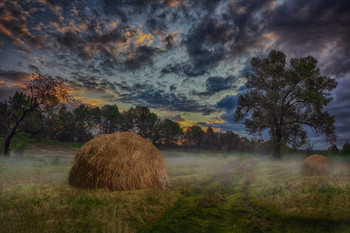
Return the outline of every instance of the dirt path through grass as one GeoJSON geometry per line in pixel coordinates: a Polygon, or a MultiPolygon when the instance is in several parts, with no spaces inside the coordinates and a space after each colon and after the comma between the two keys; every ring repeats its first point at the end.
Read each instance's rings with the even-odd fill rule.
{"type": "Polygon", "coordinates": [[[319,219],[309,218],[311,219],[284,216],[265,208],[252,203],[249,198],[250,183],[255,178],[254,169],[254,160],[244,161],[240,160],[236,160],[222,166],[214,172],[214,176],[210,177],[206,180],[196,184],[191,188],[181,190],[182,195],[171,209],[167,210],[163,216],[151,224],[147,230],[143,229],[138,230],[141,232],[234,232],[335,232],[350,232],[350,221],[326,221],[319,219]]]}

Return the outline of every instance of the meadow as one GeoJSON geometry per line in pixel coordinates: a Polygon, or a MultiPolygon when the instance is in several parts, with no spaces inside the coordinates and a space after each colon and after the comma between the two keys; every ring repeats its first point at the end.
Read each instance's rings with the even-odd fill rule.
{"type": "Polygon", "coordinates": [[[302,177],[299,173],[302,156],[291,156],[279,161],[257,155],[239,153],[162,151],[166,161],[167,172],[171,183],[169,188],[164,190],[153,189],[134,191],[83,190],[68,186],[68,176],[74,157],[79,145],[50,142],[29,144],[20,154],[7,157],[0,157],[0,232],[172,232],[350,232],[350,162],[343,158],[332,158],[335,170],[330,177],[302,177]]]}

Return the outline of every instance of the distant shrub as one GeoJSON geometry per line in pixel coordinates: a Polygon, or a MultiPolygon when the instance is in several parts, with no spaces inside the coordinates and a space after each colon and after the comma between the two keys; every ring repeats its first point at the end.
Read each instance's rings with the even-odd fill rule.
{"type": "Polygon", "coordinates": [[[333,153],[339,153],[339,150],[337,146],[336,145],[332,145],[328,148],[328,152],[333,153]]]}
{"type": "Polygon", "coordinates": [[[14,139],[11,143],[12,150],[15,154],[20,155],[22,155],[26,146],[28,145],[29,141],[29,136],[30,134],[24,132],[21,132],[17,133],[14,139]]]}
{"type": "Polygon", "coordinates": [[[342,148],[341,154],[344,155],[350,155],[350,143],[345,143],[342,148]]]}

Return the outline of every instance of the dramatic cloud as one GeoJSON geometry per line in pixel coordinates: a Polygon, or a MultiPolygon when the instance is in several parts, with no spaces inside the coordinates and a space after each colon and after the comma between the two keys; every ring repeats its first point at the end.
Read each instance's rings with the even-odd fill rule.
{"type": "Polygon", "coordinates": [[[334,95],[334,100],[326,108],[330,113],[335,115],[336,123],[335,122],[336,129],[336,133],[338,137],[338,146],[342,145],[350,140],[350,133],[349,129],[350,121],[350,92],[348,91],[350,88],[350,77],[345,79],[340,79],[337,88],[333,91],[334,95]]]}
{"type": "Polygon", "coordinates": [[[143,104],[157,110],[167,112],[174,111],[185,119],[181,122],[194,123],[199,122],[223,130],[235,130],[244,134],[244,126],[240,123],[233,123],[233,114],[236,107],[238,96],[246,91],[244,75],[250,68],[249,62],[253,56],[258,57],[265,57],[271,49],[278,49],[284,51],[288,58],[312,55],[317,59],[322,74],[336,78],[339,82],[338,88],[331,93],[335,99],[327,109],[336,116],[336,126],[340,144],[350,140],[345,128],[349,123],[348,114],[348,81],[350,77],[350,17],[348,0],[321,0],[317,1],[287,0],[283,1],[267,0],[132,0],[75,1],[67,0],[56,1],[52,0],[29,1],[15,0],[2,0],[0,4],[0,86],[1,96],[8,96],[30,76],[29,72],[66,77],[78,100],[91,104],[115,103],[124,106],[143,104]],[[188,114],[196,114],[196,119],[188,120],[182,112],[188,114]],[[215,122],[207,122],[203,117],[218,118],[215,122]]]}
{"type": "Polygon", "coordinates": [[[15,71],[11,70],[1,70],[0,68],[0,80],[8,81],[13,82],[24,82],[28,80],[30,76],[30,73],[24,72],[15,71]]]}
{"type": "Polygon", "coordinates": [[[170,93],[160,90],[154,89],[154,87],[149,85],[140,86],[137,84],[130,88],[132,90],[130,94],[122,95],[122,100],[127,101],[132,101],[136,103],[141,105],[145,105],[154,108],[164,110],[176,111],[191,112],[200,112],[206,115],[211,113],[215,111],[215,108],[212,106],[201,105],[196,101],[192,99],[189,99],[186,95],[182,94],[178,94],[170,93]]]}

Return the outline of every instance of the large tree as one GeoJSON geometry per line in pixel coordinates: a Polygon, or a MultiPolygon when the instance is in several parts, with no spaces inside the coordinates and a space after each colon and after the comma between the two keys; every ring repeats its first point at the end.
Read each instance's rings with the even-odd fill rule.
{"type": "Polygon", "coordinates": [[[180,137],[183,133],[183,131],[178,123],[173,121],[169,119],[165,119],[165,120],[158,122],[158,123],[155,128],[156,134],[157,135],[160,142],[168,146],[170,146],[176,144],[180,137]]]}
{"type": "Polygon", "coordinates": [[[53,106],[57,105],[60,101],[66,101],[71,100],[64,85],[64,80],[59,77],[54,78],[50,76],[46,75],[36,74],[32,74],[32,79],[27,82],[24,89],[20,92],[16,92],[13,96],[9,98],[8,105],[9,109],[8,110],[10,113],[7,120],[9,125],[9,129],[7,135],[5,136],[4,153],[6,155],[8,155],[10,150],[10,145],[11,139],[15,136],[20,125],[26,118],[41,107],[45,106],[53,106]]]}
{"type": "Polygon", "coordinates": [[[104,105],[101,109],[101,130],[103,134],[106,134],[113,133],[119,130],[119,123],[121,116],[118,108],[117,105],[104,105]]]}
{"type": "Polygon", "coordinates": [[[151,110],[146,106],[136,106],[135,109],[134,127],[135,127],[139,135],[143,137],[148,139],[152,139],[153,137],[154,129],[158,119],[157,115],[149,111],[151,110]]]}
{"type": "Polygon", "coordinates": [[[197,147],[195,148],[200,148],[202,145],[204,140],[205,134],[205,133],[200,126],[196,125],[193,126],[189,127],[188,127],[184,135],[184,137],[187,141],[188,144],[197,147]]]}
{"type": "Polygon", "coordinates": [[[235,122],[244,120],[244,125],[251,134],[260,134],[267,130],[274,144],[274,154],[275,158],[280,158],[281,145],[288,144],[298,147],[305,143],[307,133],[304,126],[309,126],[318,133],[325,134],[327,142],[331,143],[336,141],[334,122],[334,117],[324,110],[324,106],[328,105],[332,99],[329,92],[336,87],[337,83],[335,79],[320,75],[320,71],[317,67],[317,60],[311,56],[300,58],[292,58],[288,65],[286,61],[286,56],[283,52],[274,50],[269,53],[268,57],[261,59],[253,57],[251,61],[251,72],[246,73],[248,91],[240,96],[238,100],[238,106],[235,113],[235,122]]]}

